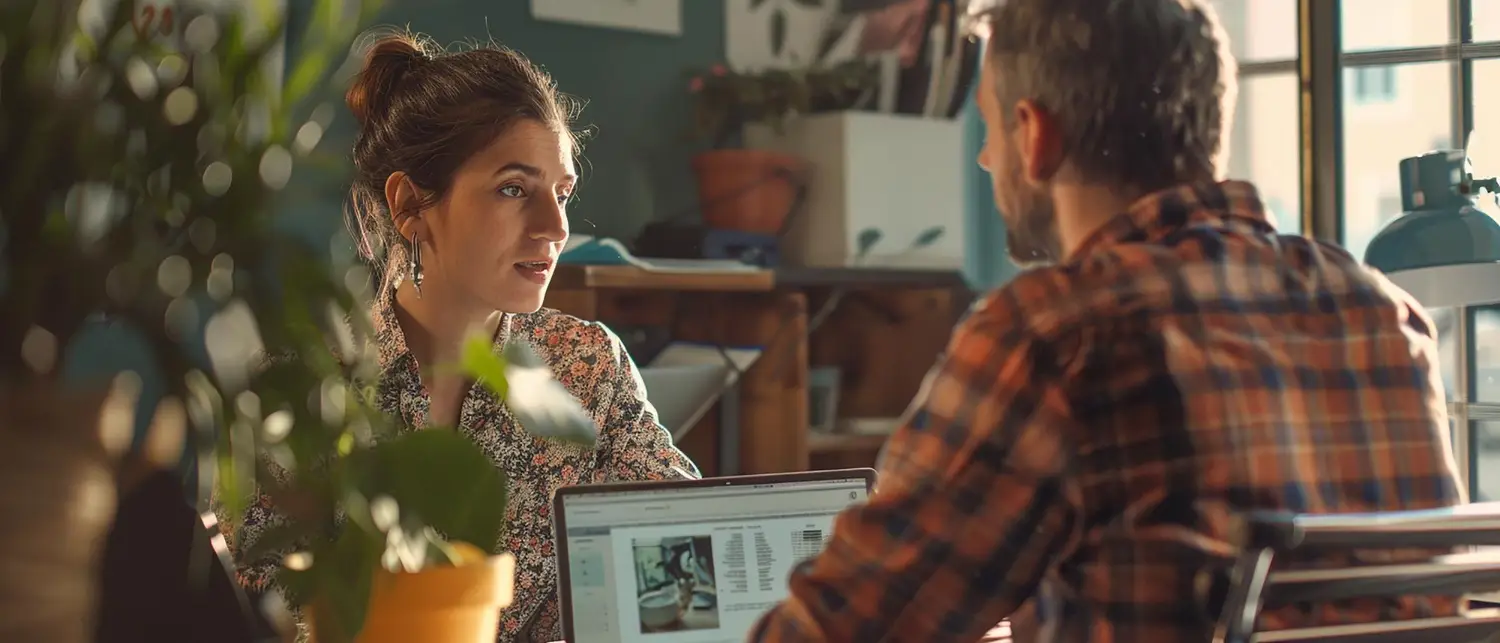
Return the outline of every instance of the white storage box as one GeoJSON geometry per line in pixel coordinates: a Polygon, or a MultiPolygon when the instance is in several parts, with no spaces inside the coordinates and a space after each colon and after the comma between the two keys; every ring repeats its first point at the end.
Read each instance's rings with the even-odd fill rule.
{"type": "Polygon", "coordinates": [[[962,269],[964,251],[964,164],[975,160],[964,157],[963,121],[926,119],[913,116],[863,112],[837,112],[790,119],[779,134],[768,125],[755,124],[745,127],[746,147],[785,151],[809,160],[812,172],[808,203],[789,230],[781,252],[789,264],[818,267],[845,267],[855,265],[860,232],[873,228],[882,236],[861,265],[872,267],[962,269]],[[915,249],[911,246],[918,236],[938,225],[944,232],[934,243],[915,249]]]}

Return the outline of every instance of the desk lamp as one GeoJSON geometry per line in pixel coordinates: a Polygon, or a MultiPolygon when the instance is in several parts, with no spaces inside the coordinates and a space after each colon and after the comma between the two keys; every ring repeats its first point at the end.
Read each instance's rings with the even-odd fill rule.
{"type": "Polygon", "coordinates": [[[1481,191],[1500,192],[1496,178],[1475,179],[1467,156],[1464,152],[1438,151],[1402,160],[1399,165],[1402,207],[1406,211],[1377,234],[1367,247],[1364,262],[1378,269],[1430,309],[1500,302],[1500,223],[1476,207],[1476,197],[1481,191]]]}
{"type": "Polygon", "coordinates": [[[1365,263],[1385,273],[1397,285],[1409,292],[1428,310],[1447,308],[1453,313],[1452,337],[1457,345],[1456,381],[1449,393],[1449,409],[1454,428],[1453,445],[1460,472],[1473,493],[1470,435],[1470,306],[1500,302],[1500,223],[1476,207],[1476,196],[1483,191],[1500,192],[1496,178],[1474,179],[1471,165],[1465,152],[1440,151],[1402,160],[1399,165],[1401,196],[1404,213],[1379,232],[1366,248],[1365,263]]]}

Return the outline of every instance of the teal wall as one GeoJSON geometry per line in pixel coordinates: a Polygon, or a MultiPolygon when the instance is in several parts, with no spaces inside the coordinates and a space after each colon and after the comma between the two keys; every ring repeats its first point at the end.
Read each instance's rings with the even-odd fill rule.
{"type": "Polygon", "coordinates": [[[1006,250],[1006,231],[995,205],[990,177],[978,164],[977,160],[984,141],[984,126],[975,101],[971,98],[963,113],[965,132],[965,253],[964,273],[967,283],[978,292],[1001,286],[1020,270],[1011,260],[1006,250]]]}
{"type": "MultiPolygon", "coordinates": [[[[593,131],[580,167],[584,183],[570,213],[575,232],[631,239],[646,222],[694,210],[697,191],[687,161],[697,148],[686,136],[690,105],[684,90],[686,70],[705,67],[723,59],[724,9],[719,1],[683,0],[683,35],[672,37],[532,20],[527,0],[391,0],[375,24],[408,26],[445,44],[492,38],[526,54],[556,77],[562,90],[588,101],[577,124],[593,131]]],[[[988,178],[975,163],[966,164],[966,278],[980,290],[1000,285],[1017,271],[1005,253],[1004,228],[994,208],[988,178]]],[[[68,371],[77,378],[103,377],[122,370],[141,371],[146,387],[140,418],[142,427],[160,391],[159,379],[141,342],[124,329],[100,327],[71,347],[68,371]]],[[[306,170],[296,175],[282,218],[288,226],[322,245],[341,231],[346,178],[306,170]]],[[[337,117],[320,149],[345,160],[354,136],[353,120],[342,105],[342,87],[330,85],[323,100],[337,104],[337,117]]],[[[965,161],[976,159],[984,130],[971,101],[964,115],[968,140],[965,161]]],[[[298,34],[307,22],[312,0],[288,0],[290,33],[298,34]]],[[[294,39],[288,58],[297,56],[294,39]]]]}
{"type": "MultiPolygon", "coordinates": [[[[593,130],[580,165],[582,185],[569,211],[574,233],[606,235],[629,240],[649,221],[696,210],[696,186],[687,163],[696,146],[689,138],[690,104],[685,90],[687,73],[724,59],[724,13],[722,1],[683,0],[683,33],[675,37],[535,20],[530,15],[530,0],[390,0],[375,25],[407,26],[444,44],[491,39],[520,51],[553,75],[562,90],[588,102],[577,125],[593,130]]],[[[310,186],[316,197],[301,200],[290,214],[298,226],[325,237],[342,226],[340,212],[346,186],[327,180],[324,185],[310,186]]],[[[322,148],[343,154],[353,144],[353,120],[342,105],[341,88],[331,86],[328,99],[339,104],[337,120],[322,148]]],[[[289,30],[296,35],[307,20],[311,0],[288,0],[289,30]]]]}
{"type": "MultiPolygon", "coordinates": [[[[685,90],[687,69],[708,67],[723,58],[723,8],[720,2],[684,0],[684,34],[674,37],[536,21],[529,16],[529,0],[391,0],[375,24],[408,26],[443,43],[492,39],[521,51],[552,73],[564,91],[589,101],[577,124],[594,131],[580,166],[583,182],[570,214],[575,232],[633,238],[644,222],[693,209],[697,191],[687,163],[696,147],[687,138],[689,103],[685,90]]],[[[72,381],[103,381],[115,373],[130,370],[141,374],[144,388],[137,420],[138,436],[142,434],[163,388],[149,351],[131,330],[117,325],[97,324],[68,348],[64,371],[72,381]]],[[[281,217],[285,225],[310,241],[323,246],[331,237],[353,248],[342,231],[342,206],[348,186],[345,174],[305,170],[295,176],[281,217]]],[[[319,100],[337,104],[337,117],[319,149],[346,161],[355,133],[352,117],[342,105],[342,87],[331,85],[319,100]]],[[[312,4],[310,0],[288,0],[288,30],[297,35],[306,26],[312,4]]],[[[294,37],[287,58],[297,56],[294,37]]],[[[190,461],[183,459],[184,472],[191,476],[190,461]]]]}

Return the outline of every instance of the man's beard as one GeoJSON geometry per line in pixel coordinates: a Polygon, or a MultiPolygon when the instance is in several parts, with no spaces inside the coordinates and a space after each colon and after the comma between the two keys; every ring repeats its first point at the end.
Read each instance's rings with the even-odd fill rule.
{"type": "Polygon", "coordinates": [[[1012,177],[1008,182],[1006,193],[1011,197],[1009,211],[1001,214],[1007,230],[1007,250],[1012,259],[1019,267],[1026,268],[1054,264],[1061,260],[1062,251],[1058,232],[1054,203],[1049,195],[1028,186],[1018,177],[1012,177]]]}

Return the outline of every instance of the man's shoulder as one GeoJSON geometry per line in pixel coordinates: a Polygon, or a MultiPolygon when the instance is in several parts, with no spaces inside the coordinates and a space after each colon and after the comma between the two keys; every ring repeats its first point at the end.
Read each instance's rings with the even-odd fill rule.
{"type": "Polygon", "coordinates": [[[1093,257],[1086,261],[1033,268],[1018,274],[1008,282],[978,298],[968,311],[964,321],[998,332],[1023,334],[1035,339],[1057,338],[1092,324],[1105,323],[1160,299],[1165,291],[1162,280],[1154,275],[1126,264],[1137,260],[1111,252],[1107,257],[1093,257]]]}

